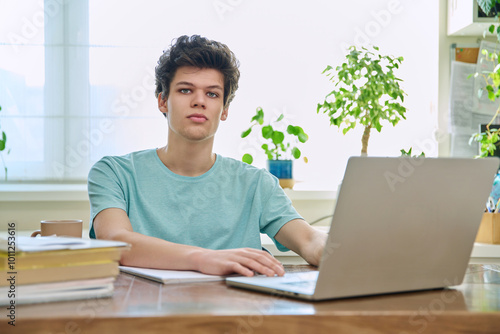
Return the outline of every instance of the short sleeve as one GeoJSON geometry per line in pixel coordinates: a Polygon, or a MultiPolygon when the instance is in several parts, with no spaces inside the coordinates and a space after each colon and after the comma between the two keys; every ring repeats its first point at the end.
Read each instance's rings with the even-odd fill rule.
{"type": "Polygon", "coordinates": [[[290,250],[279,243],[274,237],[285,224],[294,219],[304,219],[294,208],[291,201],[281,187],[280,187],[278,179],[265,170],[265,174],[262,176],[263,182],[262,189],[264,190],[263,197],[264,203],[260,221],[260,227],[261,233],[267,234],[273,241],[278,249],[279,250],[284,252],[290,250]]]}
{"type": "Polygon", "coordinates": [[[127,201],[124,190],[114,167],[113,161],[110,159],[105,157],[96,163],[91,169],[88,176],[88,192],[90,204],[90,237],[95,239],[95,233],[93,227],[93,221],[96,215],[103,210],[109,208],[120,208],[127,212],[127,201]]]}

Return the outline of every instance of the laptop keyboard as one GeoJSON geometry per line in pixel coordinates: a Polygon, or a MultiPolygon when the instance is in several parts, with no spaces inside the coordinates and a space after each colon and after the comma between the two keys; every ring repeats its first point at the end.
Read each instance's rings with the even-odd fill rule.
{"type": "Polygon", "coordinates": [[[297,281],[285,282],[281,283],[290,286],[297,287],[305,289],[314,289],[316,285],[316,280],[311,280],[309,281],[297,281]]]}

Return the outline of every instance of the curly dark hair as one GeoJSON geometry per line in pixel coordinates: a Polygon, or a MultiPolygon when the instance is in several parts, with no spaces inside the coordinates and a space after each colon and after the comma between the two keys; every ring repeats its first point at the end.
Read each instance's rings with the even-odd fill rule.
{"type": "Polygon", "coordinates": [[[238,86],[238,82],[240,74],[238,67],[239,63],[234,54],[226,45],[197,35],[190,36],[182,35],[173,42],[169,49],[165,50],[158,60],[158,64],[155,69],[156,85],[156,89],[155,94],[157,99],[161,92],[163,100],[168,98],[170,85],[171,81],[175,75],[177,68],[184,66],[191,66],[203,69],[207,68],[219,70],[223,75],[224,79],[224,109],[228,108],[229,104],[233,99],[238,86]]]}

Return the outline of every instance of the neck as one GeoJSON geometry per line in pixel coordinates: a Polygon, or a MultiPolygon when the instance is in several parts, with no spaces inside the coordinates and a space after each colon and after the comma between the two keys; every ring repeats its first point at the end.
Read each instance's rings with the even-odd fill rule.
{"type": "Polygon", "coordinates": [[[179,175],[188,176],[198,176],[207,172],[214,165],[216,156],[212,151],[213,143],[193,143],[178,145],[169,142],[167,146],[157,149],[157,153],[160,159],[168,169],[179,175]]]}

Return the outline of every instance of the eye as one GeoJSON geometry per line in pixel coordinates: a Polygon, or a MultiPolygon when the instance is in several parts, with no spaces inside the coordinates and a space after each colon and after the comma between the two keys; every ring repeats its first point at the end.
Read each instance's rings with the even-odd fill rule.
{"type": "Polygon", "coordinates": [[[187,94],[191,92],[191,90],[186,88],[183,88],[178,91],[183,94],[187,94]]]}
{"type": "Polygon", "coordinates": [[[215,98],[219,96],[217,93],[209,92],[208,91],[207,96],[208,96],[212,98],[215,98]]]}

